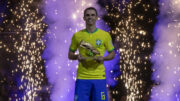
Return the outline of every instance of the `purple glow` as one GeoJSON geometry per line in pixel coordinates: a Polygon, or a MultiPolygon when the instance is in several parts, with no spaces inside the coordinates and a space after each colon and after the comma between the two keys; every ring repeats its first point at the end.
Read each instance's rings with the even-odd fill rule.
{"type": "Polygon", "coordinates": [[[160,14],[158,17],[159,21],[155,28],[154,33],[154,37],[156,41],[156,44],[154,48],[154,52],[151,59],[154,64],[153,69],[153,75],[152,79],[157,83],[159,83],[160,84],[154,87],[153,87],[152,91],[151,100],[149,101],[180,101],[179,97],[180,91],[180,61],[179,63],[180,57],[180,21],[179,17],[180,11],[180,1],[176,0],[161,0],[159,1],[160,9],[160,14]]]}
{"type": "MultiPolygon", "coordinates": [[[[85,28],[83,18],[83,13],[84,9],[90,6],[92,6],[96,7],[98,11],[100,16],[104,14],[104,12],[100,10],[100,7],[96,4],[96,0],[91,0],[90,2],[87,0],[47,0],[46,2],[45,0],[45,5],[44,12],[46,17],[45,20],[48,25],[48,32],[46,36],[45,35],[46,44],[46,48],[44,52],[42,57],[46,60],[46,74],[49,82],[52,86],[51,93],[50,97],[52,101],[73,101],[74,95],[75,80],[76,78],[77,61],[70,61],[67,56],[68,56],[69,47],[73,33],[74,33],[79,30],[85,28]]],[[[105,26],[104,27],[104,22],[100,19],[97,23],[98,28],[104,29],[109,27],[105,26]]]]}
{"type": "MultiPolygon", "coordinates": [[[[113,79],[119,77],[121,73],[120,70],[119,64],[120,60],[120,54],[119,53],[115,51],[115,56],[113,60],[107,61],[104,62],[106,73],[106,81],[109,86],[114,87],[117,83],[117,81],[113,79]]],[[[105,56],[109,53],[105,52],[105,56]]]]}

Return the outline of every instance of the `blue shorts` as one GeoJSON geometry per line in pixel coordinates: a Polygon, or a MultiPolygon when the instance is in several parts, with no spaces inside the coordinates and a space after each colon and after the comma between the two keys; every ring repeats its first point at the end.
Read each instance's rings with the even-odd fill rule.
{"type": "Polygon", "coordinates": [[[75,95],[75,101],[108,101],[107,92],[106,85],[106,81],[105,79],[89,80],[78,79],[76,80],[75,95]]]}

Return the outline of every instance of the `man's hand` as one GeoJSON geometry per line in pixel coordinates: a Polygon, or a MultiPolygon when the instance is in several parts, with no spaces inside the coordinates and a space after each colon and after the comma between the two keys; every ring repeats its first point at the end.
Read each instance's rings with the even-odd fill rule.
{"type": "Polygon", "coordinates": [[[78,60],[81,62],[86,60],[86,58],[79,54],[78,56],[78,60]]]}
{"type": "Polygon", "coordinates": [[[104,57],[102,56],[95,56],[95,60],[100,63],[103,62],[104,62],[104,57]]]}
{"type": "Polygon", "coordinates": [[[94,60],[100,63],[103,62],[104,62],[104,57],[102,56],[89,57],[83,57],[83,56],[79,54],[78,56],[78,60],[81,62],[85,61],[86,60],[94,60]]]}

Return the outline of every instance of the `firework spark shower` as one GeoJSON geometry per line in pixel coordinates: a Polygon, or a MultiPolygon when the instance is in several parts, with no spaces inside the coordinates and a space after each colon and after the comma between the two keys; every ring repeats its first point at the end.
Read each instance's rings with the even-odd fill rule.
{"type": "Polygon", "coordinates": [[[154,64],[153,69],[154,73],[152,78],[160,85],[153,87],[152,91],[151,100],[152,101],[180,101],[180,61],[179,63],[180,57],[180,15],[180,0],[161,0],[159,1],[160,9],[160,14],[158,17],[158,23],[155,28],[154,33],[154,37],[156,41],[156,46],[155,44],[154,52],[151,59],[154,64]]]}

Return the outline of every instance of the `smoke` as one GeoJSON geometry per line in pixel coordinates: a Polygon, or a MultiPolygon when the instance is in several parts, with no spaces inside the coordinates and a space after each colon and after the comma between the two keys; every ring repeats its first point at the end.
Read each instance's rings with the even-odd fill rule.
{"type": "Polygon", "coordinates": [[[153,74],[152,78],[155,82],[159,84],[159,85],[153,87],[152,91],[151,100],[149,101],[180,101],[180,61],[179,63],[180,57],[180,8],[180,0],[161,0],[159,1],[160,9],[160,14],[158,17],[158,22],[154,30],[154,38],[156,42],[154,49],[154,52],[151,59],[154,65],[153,68],[153,74]]]}
{"type": "MultiPolygon", "coordinates": [[[[87,0],[48,0],[43,3],[45,4],[44,11],[45,17],[46,15],[45,21],[48,25],[48,32],[45,37],[46,42],[45,43],[46,45],[46,49],[45,49],[42,57],[45,59],[46,71],[46,75],[50,84],[52,85],[51,93],[50,97],[52,101],[73,101],[74,95],[74,90],[76,75],[76,71],[78,62],[76,61],[70,61],[68,58],[68,54],[69,48],[71,41],[72,35],[79,30],[85,28],[83,18],[83,13],[84,9],[90,6],[91,6],[95,7],[98,11],[98,15],[102,16],[104,13],[100,7],[96,4],[96,0],[91,0],[90,2],[87,0]]],[[[101,19],[97,22],[97,27],[102,29],[107,30],[108,28],[101,19]]]]}

